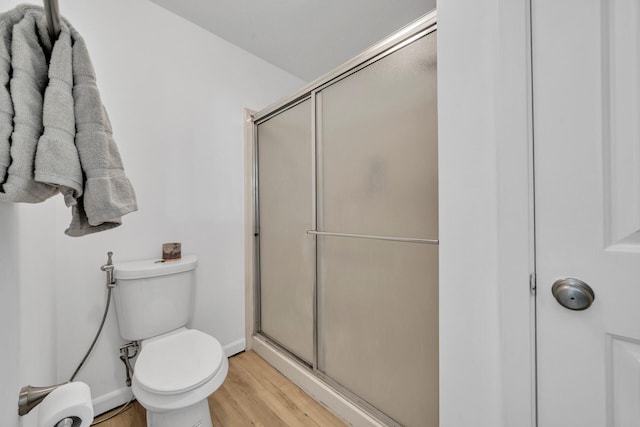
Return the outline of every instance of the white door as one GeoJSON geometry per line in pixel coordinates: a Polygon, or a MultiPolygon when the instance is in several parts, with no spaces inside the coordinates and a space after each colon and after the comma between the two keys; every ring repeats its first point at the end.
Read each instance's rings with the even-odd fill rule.
{"type": "Polygon", "coordinates": [[[534,132],[536,203],[536,230],[538,329],[538,409],[540,427],[623,427],[640,426],[640,0],[532,0],[534,132]],[[575,277],[585,282],[595,291],[595,302],[585,311],[568,310],[558,303],[551,292],[552,284],[561,277],[575,277]]]}

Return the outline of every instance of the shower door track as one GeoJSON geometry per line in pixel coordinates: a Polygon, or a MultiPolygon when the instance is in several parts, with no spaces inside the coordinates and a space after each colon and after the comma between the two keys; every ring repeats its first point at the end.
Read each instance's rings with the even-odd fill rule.
{"type": "Polygon", "coordinates": [[[311,364],[305,361],[293,353],[275,339],[261,331],[256,333],[265,343],[274,348],[279,352],[285,355],[291,361],[317,378],[337,394],[348,401],[356,405],[365,411],[371,416],[388,427],[401,427],[403,426],[391,418],[377,408],[330,377],[319,370],[314,368],[311,364]]]}

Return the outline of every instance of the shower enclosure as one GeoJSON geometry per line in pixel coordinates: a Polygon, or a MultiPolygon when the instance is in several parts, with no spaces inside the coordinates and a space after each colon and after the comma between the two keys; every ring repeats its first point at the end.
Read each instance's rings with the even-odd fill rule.
{"type": "Polygon", "coordinates": [[[254,333],[339,393],[387,425],[438,426],[438,183],[435,13],[431,13],[288,99],[253,116],[254,146],[253,182],[254,192],[254,333]]]}

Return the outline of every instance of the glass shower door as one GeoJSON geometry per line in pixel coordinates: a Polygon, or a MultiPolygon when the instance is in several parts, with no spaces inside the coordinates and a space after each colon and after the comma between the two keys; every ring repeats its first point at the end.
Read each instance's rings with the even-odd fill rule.
{"type": "Polygon", "coordinates": [[[311,372],[391,426],[434,427],[438,425],[439,388],[438,283],[438,173],[436,67],[436,32],[429,28],[372,59],[309,90],[302,101],[271,111],[257,120],[257,197],[256,204],[258,256],[257,293],[258,303],[256,331],[304,363],[311,372]]]}
{"type": "Polygon", "coordinates": [[[433,32],[317,92],[316,99],[318,137],[317,142],[318,234],[317,238],[318,288],[318,370],[326,377],[394,420],[406,426],[436,426],[438,422],[438,204],[436,64],[436,33],[433,32]]]}
{"type": "Polygon", "coordinates": [[[261,332],[311,366],[314,356],[314,318],[315,244],[306,231],[312,228],[312,170],[311,101],[307,99],[257,126],[258,137],[259,227],[260,308],[259,319],[261,332]]]}

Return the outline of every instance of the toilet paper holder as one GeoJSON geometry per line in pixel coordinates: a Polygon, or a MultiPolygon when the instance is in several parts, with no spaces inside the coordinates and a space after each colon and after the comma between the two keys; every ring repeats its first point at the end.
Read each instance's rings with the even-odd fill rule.
{"type": "Polygon", "coordinates": [[[71,418],[66,418],[58,422],[54,427],[73,427],[80,426],[81,422],[80,418],[74,417],[69,417],[71,418]]]}
{"type": "Polygon", "coordinates": [[[85,383],[78,381],[74,381],[47,387],[40,387],[26,386],[22,388],[19,400],[19,415],[25,415],[35,407],[40,406],[37,415],[37,427],[89,427],[94,419],[94,410],[89,386],[85,383]]]}
{"type": "Polygon", "coordinates": [[[70,382],[65,382],[63,383],[51,386],[39,387],[30,386],[30,385],[22,387],[19,394],[18,409],[18,414],[21,416],[28,414],[33,408],[41,403],[52,391],[65,384],[70,382]]]}

